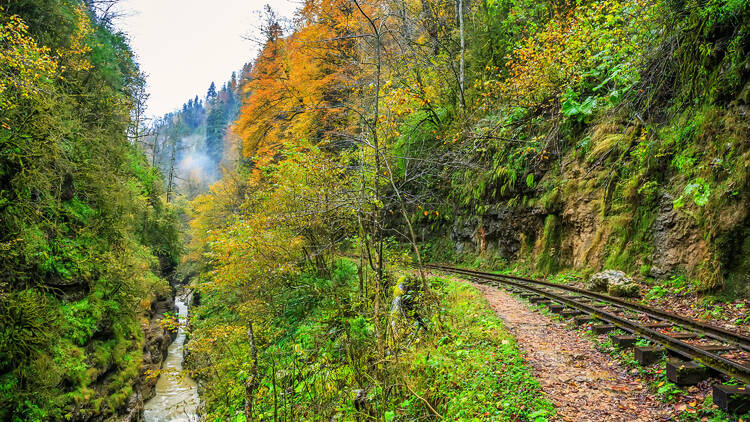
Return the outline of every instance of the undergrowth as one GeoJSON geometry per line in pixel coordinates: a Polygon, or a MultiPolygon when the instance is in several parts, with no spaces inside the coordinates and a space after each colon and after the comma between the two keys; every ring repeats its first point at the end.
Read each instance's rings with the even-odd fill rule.
{"type": "MultiPolygon", "coordinates": [[[[277,313],[272,317],[259,346],[260,387],[254,398],[257,420],[378,420],[393,421],[438,420],[513,421],[517,420],[546,421],[554,415],[553,408],[530,373],[514,341],[477,290],[473,287],[446,279],[432,278],[428,281],[437,301],[425,308],[417,306],[406,312],[411,318],[392,322],[386,360],[378,360],[374,325],[371,318],[358,313],[356,266],[342,259],[329,279],[302,273],[291,282],[294,287],[279,295],[277,313]],[[378,384],[374,375],[380,370],[388,373],[389,385],[378,384]],[[422,328],[417,315],[425,320],[422,328]]],[[[205,297],[193,313],[194,339],[189,345],[188,365],[203,382],[203,405],[208,418],[243,420],[244,393],[243,382],[247,379],[249,355],[244,333],[230,328],[236,322],[233,313],[223,304],[210,297],[205,297]],[[211,350],[200,346],[206,335],[214,336],[211,350]],[[195,371],[204,359],[213,361],[211,368],[195,371]],[[216,330],[225,330],[224,336],[216,337],[216,330]]]]}

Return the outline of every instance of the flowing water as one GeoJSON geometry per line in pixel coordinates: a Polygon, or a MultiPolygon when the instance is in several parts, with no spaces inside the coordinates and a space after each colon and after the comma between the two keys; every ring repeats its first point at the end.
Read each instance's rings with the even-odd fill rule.
{"type": "MultiPolygon", "coordinates": [[[[183,324],[180,324],[177,336],[168,349],[168,354],[162,366],[163,372],[160,376],[155,387],[156,395],[144,404],[144,418],[146,422],[190,422],[198,420],[197,411],[199,400],[197,386],[194,380],[180,373],[182,366],[184,345],[186,338],[183,324]]],[[[187,317],[188,312],[187,299],[179,296],[175,298],[175,304],[178,310],[180,320],[184,321],[187,317]]]]}

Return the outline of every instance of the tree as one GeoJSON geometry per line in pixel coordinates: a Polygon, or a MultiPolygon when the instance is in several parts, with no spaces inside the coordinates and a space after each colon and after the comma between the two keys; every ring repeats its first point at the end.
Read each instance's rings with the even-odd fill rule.
{"type": "Polygon", "coordinates": [[[133,106],[131,110],[130,123],[128,129],[128,137],[133,144],[137,146],[141,144],[143,138],[150,134],[149,127],[149,119],[146,114],[147,106],[147,102],[150,95],[147,91],[145,75],[139,72],[132,82],[132,90],[133,106]]]}
{"type": "Polygon", "coordinates": [[[464,67],[465,55],[465,42],[464,19],[464,0],[458,0],[458,6],[457,4],[460,36],[460,59],[459,82],[460,99],[462,108],[466,108],[465,99],[465,90],[464,86],[465,82],[465,71],[464,67]]]}
{"type": "Polygon", "coordinates": [[[227,125],[225,103],[216,101],[210,109],[206,121],[206,153],[217,170],[223,155],[223,142],[227,125]]]}
{"type": "Polygon", "coordinates": [[[216,89],[215,82],[211,82],[211,84],[208,89],[206,97],[206,101],[209,102],[213,101],[216,98],[217,94],[216,89]]]}

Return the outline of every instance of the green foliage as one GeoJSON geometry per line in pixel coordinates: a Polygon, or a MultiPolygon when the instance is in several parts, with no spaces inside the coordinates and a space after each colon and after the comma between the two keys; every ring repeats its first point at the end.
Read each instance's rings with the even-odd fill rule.
{"type": "Polygon", "coordinates": [[[59,318],[53,302],[49,296],[33,289],[28,289],[9,294],[0,298],[0,367],[6,368],[14,363],[26,361],[44,348],[59,330],[59,318]]]}
{"type": "Polygon", "coordinates": [[[589,118],[594,114],[595,109],[597,106],[597,97],[588,97],[581,102],[579,102],[578,95],[570,89],[566,94],[561,106],[561,113],[567,117],[575,119],[580,123],[588,123],[589,118]]]}
{"type": "MultiPolygon", "coordinates": [[[[354,399],[359,389],[364,389],[369,410],[395,422],[430,416],[431,412],[414,393],[426,400],[445,418],[456,420],[476,418],[480,420],[513,420],[527,417],[542,421],[553,416],[552,405],[544,399],[509,334],[505,332],[500,321],[473,287],[444,280],[432,280],[431,287],[439,299],[439,313],[430,318],[430,332],[410,328],[403,345],[388,346],[399,356],[396,360],[378,364],[373,316],[358,313],[356,266],[351,261],[341,260],[337,264],[330,279],[303,273],[286,281],[288,287],[277,293],[274,303],[286,305],[272,315],[253,315],[253,319],[266,321],[256,332],[262,376],[260,390],[253,400],[256,417],[263,419],[276,417],[280,420],[328,420],[332,417],[355,418],[354,399]],[[385,392],[375,381],[374,375],[385,366],[396,377],[410,385],[385,392]],[[284,396],[283,391],[295,392],[284,396]]],[[[241,322],[230,310],[230,303],[213,293],[202,297],[200,306],[194,309],[194,331],[187,363],[204,382],[203,397],[208,417],[226,419],[241,417],[244,401],[243,383],[247,376],[248,349],[243,332],[229,327],[241,322]],[[201,367],[204,362],[212,362],[210,367],[201,367]],[[202,345],[211,338],[211,347],[202,345]]],[[[409,292],[398,291],[394,295],[417,300],[423,300],[409,292]]],[[[423,317],[430,315],[422,306],[414,310],[423,317]]],[[[409,284],[408,277],[400,282],[409,284]]]]}
{"type": "Polygon", "coordinates": [[[423,259],[426,262],[435,262],[439,263],[446,262],[452,262],[456,261],[456,248],[454,243],[447,237],[440,237],[420,243],[420,248],[423,259]]]}
{"type": "Polygon", "coordinates": [[[83,2],[56,0],[27,0],[9,3],[0,14],[2,53],[0,57],[0,102],[10,101],[0,120],[0,269],[0,394],[0,420],[56,420],[67,418],[105,418],[127,401],[141,362],[143,337],[137,320],[153,291],[165,289],[161,274],[176,263],[180,249],[175,210],[162,199],[163,190],[158,174],[149,168],[144,154],[127,140],[126,131],[139,73],[124,35],[95,20],[83,2]],[[30,79],[19,86],[8,86],[8,69],[16,73],[19,62],[30,79]],[[16,57],[6,56],[8,42],[16,45],[16,57]],[[108,369],[113,373],[104,380],[97,378],[108,369]]]}
{"type": "Polygon", "coordinates": [[[69,328],[68,333],[66,333],[66,337],[72,340],[73,343],[79,346],[85,346],[93,335],[102,316],[99,307],[90,305],[88,298],[83,300],[64,306],[62,310],[62,314],[69,328]]]}
{"type": "Polygon", "coordinates": [[[669,278],[670,279],[657,281],[646,294],[645,297],[649,300],[660,300],[669,297],[676,297],[683,296],[692,292],[697,288],[695,281],[690,280],[683,275],[674,275],[669,278]]]}
{"type": "Polygon", "coordinates": [[[697,178],[692,182],[690,183],[684,188],[683,195],[676,199],[673,204],[675,209],[678,209],[684,206],[684,197],[688,197],[692,199],[695,204],[701,207],[705,206],[707,204],[710,197],[710,188],[707,182],[702,178],[697,178]]]}
{"type": "Polygon", "coordinates": [[[711,0],[705,4],[696,1],[676,2],[668,2],[664,9],[666,13],[664,21],[664,25],[672,25],[672,30],[681,36],[674,54],[675,64],[680,66],[674,71],[678,75],[682,106],[694,103],[693,98],[704,98],[710,102],[726,103],[741,90],[747,79],[743,69],[747,62],[747,56],[748,17],[750,17],[750,8],[746,0],[718,1],[711,0]]]}

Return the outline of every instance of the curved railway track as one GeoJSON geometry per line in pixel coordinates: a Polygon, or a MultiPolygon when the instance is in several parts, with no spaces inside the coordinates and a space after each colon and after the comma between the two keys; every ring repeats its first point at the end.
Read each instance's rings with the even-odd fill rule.
{"type": "MultiPolygon", "coordinates": [[[[518,276],[498,274],[439,265],[425,265],[426,268],[469,277],[480,283],[508,289],[534,302],[548,305],[551,311],[569,317],[576,317],[576,323],[592,323],[592,330],[596,333],[604,333],[619,329],[630,335],[612,337],[616,344],[625,347],[635,347],[636,359],[644,365],[654,362],[666,351],[670,357],[667,362],[667,373],[670,381],[680,384],[692,384],[718,373],[750,385],[750,337],[669,312],[649,307],[639,303],[583,289],[518,276]],[[658,347],[636,347],[637,338],[646,338],[658,347]]],[[[744,386],[714,385],[714,403],[727,410],[737,412],[750,411],[750,397],[744,386]]]]}

